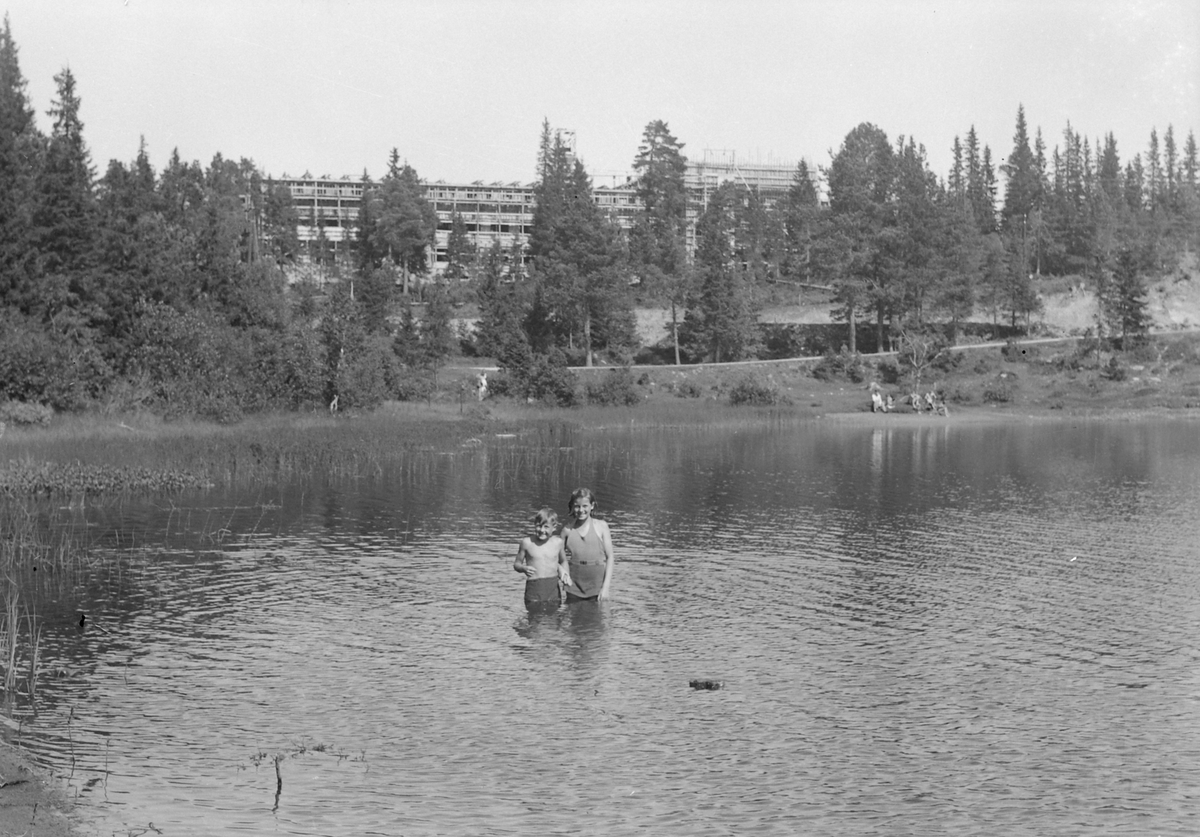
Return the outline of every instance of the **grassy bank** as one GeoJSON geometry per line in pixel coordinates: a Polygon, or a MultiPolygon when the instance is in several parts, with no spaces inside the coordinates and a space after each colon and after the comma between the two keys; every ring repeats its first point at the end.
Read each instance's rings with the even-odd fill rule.
{"type": "MultiPolygon", "coordinates": [[[[357,414],[312,413],[256,416],[234,425],[162,420],[151,415],[62,415],[44,427],[10,427],[0,441],[0,491],[13,495],[142,492],[161,493],[250,481],[357,477],[371,474],[416,451],[450,450],[499,436],[522,435],[553,439],[563,430],[734,424],[797,420],[870,412],[869,386],[874,382],[906,412],[906,396],[916,388],[941,392],[954,415],[1022,416],[1147,414],[1200,415],[1200,338],[1194,332],[1165,335],[1126,353],[1111,353],[1082,338],[958,347],[922,373],[919,383],[891,354],[742,364],[576,370],[581,407],[556,408],[496,397],[482,401],[391,402],[372,412],[357,414]],[[586,400],[600,391],[619,392],[621,406],[603,406],[586,400]]],[[[444,391],[455,393],[458,380],[473,381],[474,369],[443,369],[444,391]]]]}

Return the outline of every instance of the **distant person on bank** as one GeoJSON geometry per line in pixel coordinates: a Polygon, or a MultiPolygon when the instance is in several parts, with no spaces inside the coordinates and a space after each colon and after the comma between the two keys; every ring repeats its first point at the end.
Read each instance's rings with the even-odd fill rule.
{"type": "Polygon", "coordinates": [[[580,601],[605,601],[609,596],[614,560],[614,554],[610,530],[606,521],[591,516],[595,505],[595,496],[588,488],[578,488],[571,494],[568,506],[573,519],[570,523],[563,526],[561,533],[564,543],[570,579],[566,587],[566,600],[568,604],[580,601]]]}
{"type": "Polygon", "coordinates": [[[526,608],[533,612],[543,612],[557,610],[562,602],[562,586],[570,581],[562,539],[556,532],[559,526],[558,514],[548,508],[543,508],[533,518],[534,533],[520,542],[512,569],[525,575],[526,581],[524,600],[526,608]]]}

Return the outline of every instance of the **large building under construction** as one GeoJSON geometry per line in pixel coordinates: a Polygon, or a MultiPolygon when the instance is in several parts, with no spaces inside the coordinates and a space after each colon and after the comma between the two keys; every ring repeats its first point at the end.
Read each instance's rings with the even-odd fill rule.
{"type": "MultiPolygon", "coordinates": [[[[506,251],[527,246],[535,209],[534,183],[494,182],[452,183],[441,180],[424,183],[425,196],[437,213],[436,243],[430,255],[430,271],[440,273],[446,268],[451,219],[458,213],[474,246],[482,252],[497,243],[506,251]]],[[[310,243],[323,238],[336,251],[344,250],[354,238],[363,189],[362,180],[286,176],[273,182],[289,188],[298,217],[298,231],[301,242],[310,243]]],[[[795,163],[772,160],[766,162],[738,159],[734,152],[705,150],[700,160],[689,161],[684,181],[689,192],[688,225],[688,247],[694,247],[694,223],[706,205],[710,194],[723,183],[734,182],[756,190],[769,201],[785,195],[796,173],[795,163]]],[[[593,200],[624,230],[631,227],[640,207],[631,178],[621,185],[593,187],[593,200]]]]}

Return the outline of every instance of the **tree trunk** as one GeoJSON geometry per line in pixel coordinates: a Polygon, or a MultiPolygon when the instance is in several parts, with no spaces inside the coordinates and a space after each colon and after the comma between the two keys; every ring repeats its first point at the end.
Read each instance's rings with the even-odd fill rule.
{"type": "Polygon", "coordinates": [[[586,359],[585,363],[588,368],[593,367],[593,356],[591,334],[591,320],[590,313],[585,313],[583,328],[583,334],[586,353],[586,359]]]}
{"type": "Polygon", "coordinates": [[[857,352],[856,341],[856,325],[855,312],[852,303],[848,308],[849,342],[849,350],[852,354],[857,352]]]}
{"type": "Polygon", "coordinates": [[[672,298],[671,305],[671,313],[672,335],[674,348],[675,364],[677,366],[681,365],[678,332],[676,302],[672,298]]]}

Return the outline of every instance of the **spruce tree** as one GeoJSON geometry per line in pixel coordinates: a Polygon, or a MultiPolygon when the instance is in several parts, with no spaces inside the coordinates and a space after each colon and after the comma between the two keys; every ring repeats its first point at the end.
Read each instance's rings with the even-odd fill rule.
{"type": "Polygon", "coordinates": [[[1005,196],[1002,212],[1002,228],[1011,232],[1019,226],[1027,228],[1029,215],[1035,207],[1039,189],[1039,179],[1033,152],[1030,147],[1023,105],[1019,106],[1014,137],[1014,146],[1003,169],[1006,176],[1005,196]]]}
{"type": "Polygon", "coordinates": [[[451,216],[450,227],[447,243],[445,278],[452,280],[461,281],[468,278],[477,259],[476,249],[469,236],[466,224],[459,212],[455,209],[451,216]]]}
{"type": "Polygon", "coordinates": [[[1145,338],[1151,323],[1146,287],[1139,270],[1137,255],[1128,248],[1122,248],[1118,253],[1111,280],[1101,291],[1101,305],[1110,328],[1120,335],[1122,347],[1127,350],[1131,344],[1145,338]]]}
{"type": "Polygon", "coordinates": [[[51,309],[67,306],[88,309],[88,316],[93,316],[99,290],[92,271],[97,261],[97,220],[90,155],[84,142],[79,99],[73,74],[68,67],[55,76],[56,96],[48,113],[53,120],[43,165],[38,173],[33,226],[33,245],[37,251],[39,273],[46,277],[47,302],[51,309]]]}
{"type": "Polygon", "coordinates": [[[12,37],[7,13],[0,34],[0,306],[12,306],[29,313],[38,308],[39,299],[35,279],[36,267],[33,260],[32,221],[36,179],[43,154],[43,139],[37,130],[33,112],[26,93],[26,82],[20,71],[17,46],[12,37]]]}
{"type": "Polygon", "coordinates": [[[428,271],[428,256],[434,244],[437,221],[436,212],[425,197],[416,171],[405,162],[402,166],[397,149],[393,149],[390,156],[387,173],[372,194],[369,237],[371,254],[377,258],[386,258],[401,270],[404,294],[410,293],[410,281],[412,277],[425,275],[428,271]]]}
{"type": "Polygon", "coordinates": [[[733,212],[738,190],[735,184],[725,183],[710,195],[708,206],[697,222],[697,244],[695,263],[699,277],[698,302],[688,310],[684,323],[684,341],[693,347],[695,353],[717,363],[745,359],[754,355],[759,345],[759,332],[751,285],[743,269],[736,262],[731,245],[735,220],[733,212]]]}
{"type": "Polygon", "coordinates": [[[634,250],[634,258],[643,266],[655,268],[664,276],[676,276],[684,266],[684,229],[686,221],[687,195],[684,180],[687,162],[682,150],[684,146],[671,133],[666,123],[656,119],[646,126],[633,166],[637,176],[635,192],[642,205],[631,234],[631,245],[634,250]]]}

